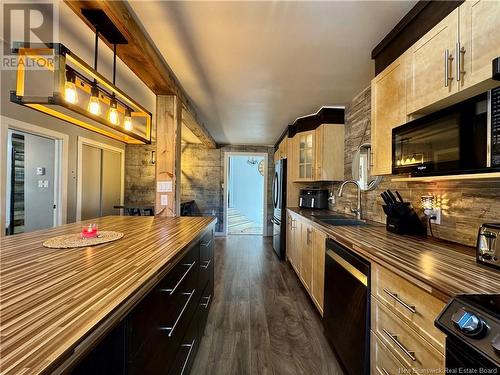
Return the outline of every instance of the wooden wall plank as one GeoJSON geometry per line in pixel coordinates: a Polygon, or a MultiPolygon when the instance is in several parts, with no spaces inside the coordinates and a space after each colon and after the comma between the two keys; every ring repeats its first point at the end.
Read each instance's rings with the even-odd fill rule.
{"type": "Polygon", "coordinates": [[[181,145],[182,111],[182,104],[178,96],[172,95],[158,95],[156,106],[156,144],[157,148],[156,163],[156,176],[157,190],[156,194],[155,211],[157,215],[166,216],[180,216],[180,177],[181,145]],[[158,184],[163,182],[171,183],[172,189],[167,192],[158,192],[158,184]],[[161,199],[162,195],[167,195],[167,205],[162,204],[161,199]]]}

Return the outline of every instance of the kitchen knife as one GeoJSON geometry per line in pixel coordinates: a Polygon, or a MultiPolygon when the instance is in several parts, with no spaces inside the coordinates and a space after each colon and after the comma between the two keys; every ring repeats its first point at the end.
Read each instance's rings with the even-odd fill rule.
{"type": "Polygon", "coordinates": [[[386,203],[387,201],[388,206],[392,206],[394,204],[391,199],[389,195],[385,190],[383,193],[382,193],[385,198],[386,203]]]}
{"type": "Polygon", "coordinates": [[[395,192],[401,203],[404,203],[404,201],[399,192],[397,191],[395,191],[395,192]]]}
{"type": "Polygon", "coordinates": [[[390,205],[390,202],[386,197],[383,191],[381,194],[380,192],[380,195],[384,201],[386,205],[390,205]]]}
{"type": "Polygon", "coordinates": [[[395,196],[394,195],[391,190],[388,189],[387,192],[389,195],[391,199],[394,203],[395,204],[397,204],[397,200],[395,196]]]}

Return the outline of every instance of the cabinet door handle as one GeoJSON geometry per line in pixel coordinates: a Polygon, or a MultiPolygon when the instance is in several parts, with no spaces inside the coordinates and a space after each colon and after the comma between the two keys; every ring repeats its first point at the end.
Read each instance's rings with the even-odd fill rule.
{"type": "Polygon", "coordinates": [[[186,301],[180,313],[171,327],[163,327],[160,329],[164,330],[169,331],[168,336],[170,338],[173,334],[186,309],[189,304],[191,299],[195,293],[195,289],[194,289],[189,293],[182,293],[183,295],[187,295],[189,296],[186,301]]]}
{"type": "Polygon", "coordinates": [[[211,259],[207,261],[206,260],[206,264],[201,266],[201,268],[207,269],[209,266],[211,262],[211,259]]]}
{"type": "Polygon", "coordinates": [[[181,371],[181,375],[183,375],[185,371],[193,350],[195,343],[196,339],[192,339],[194,340],[189,344],[183,344],[180,346],[185,347],[189,347],[188,355],[187,356],[185,360],[181,371]]]}
{"type": "Polygon", "coordinates": [[[397,294],[392,292],[385,288],[384,287],[383,291],[400,304],[411,312],[414,313],[416,313],[416,309],[414,305],[411,305],[399,298],[397,294]]]}
{"type": "Polygon", "coordinates": [[[210,246],[211,242],[212,244],[212,239],[208,241],[203,241],[199,244],[201,244],[201,246],[206,247],[210,246]]]}
{"type": "Polygon", "coordinates": [[[196,261],[194,261],[190,264],[183,264],[184,266],[188,266],[188,268],[186,271],[177,283],[173,288],[160,289],[160,291],[164,292],[168,292],[170,296],[171,295],[174,294],[177,289],[182,282],[185,278],[190,272],[194,265],[195,265],[196,261]]]}
{"type": "Polygon", "coordinates": [[[449,53],[449,49],[446,49],[445,52],[445,87],[448,87],[449,85],[449,81],[453,80],[453,76],[450,76],[450,64],[453,60],[453,56],[449,53]]]}
{"type": "Polygon", "coordinates": [[[384,328],[383,331],[404,353],[405,354],[413,361],[416,361],[415,352],[413,351],[408,350],[397,338],[397,335],[392,334],[384,328]]]}
{"type": "Polygon", "coordinates": [[[384,374],[385,375],[391,375],[389,373],[386,369],[382,367],[381,369],[384,374]]]}
{"type": "Polygon", "coordinates": [[[205,303],[204,303],[199,304],[203,307],[208,308],[209,302],[210,304],[211,297],[212,295],[211,294],[207,297],[201,297],[207,300],[206,301],[205,303]]]}
{"type": "Polygon", "coordinates": [[[461,47],[461,43],[457,41],[456,48],[456,56],[457,62],[456,60],[457,77],[457,81],[460,81],[461,77],[461,75],[465,74],[465,71],[463,71],[462,65],[464,62],[465,51],[465,47],[461,47]]]}

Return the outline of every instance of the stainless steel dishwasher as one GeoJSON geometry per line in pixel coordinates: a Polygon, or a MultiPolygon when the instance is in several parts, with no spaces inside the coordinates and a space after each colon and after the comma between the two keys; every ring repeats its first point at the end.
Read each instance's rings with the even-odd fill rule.
{"type": "Polygon", "coordinates": [[[329,238],[326,242],[325,273],[325,297],[323,321],[326,334],[344,369],[350,375],[369,375],[369,361],[370,355],[369,351],[370,311],[370,263],[350,250],[329,238]]]}

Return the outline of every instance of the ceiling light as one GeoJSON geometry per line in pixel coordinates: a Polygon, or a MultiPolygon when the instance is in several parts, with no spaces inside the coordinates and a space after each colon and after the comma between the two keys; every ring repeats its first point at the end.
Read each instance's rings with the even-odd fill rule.
{"type": "Polygon", "coordinates": [[[110,101],[110,108],[108,114],[108,119],[112,124],[117,125],[119,124],[119,113],[117,107],[117,102],[115,98],[113,97],[110,101]]]}
{"type": "Polygon", "coordinates": [[[73,70],[67,70],[66,73],[65,91],[65,95],[64,97],[66,101],[67,102],[71,104],[76,104],[78,100],[75,82],[76,80],[76,76],[73,70]]]}
{"type": "Polygon", "coordinates": [[[99,91],[96,85],[93,85],[91,89],[91,96],[89,102],[88,108],[89,112],[95,115],[100,115],[101,112],[99,100],[99,91]]]}
{"type": "Polygon", "coordinates": [[[124,126],[125,130],[130,131],[133,129],[131,113],[131,110],[128,108],[125,109],[124,126]]]}

